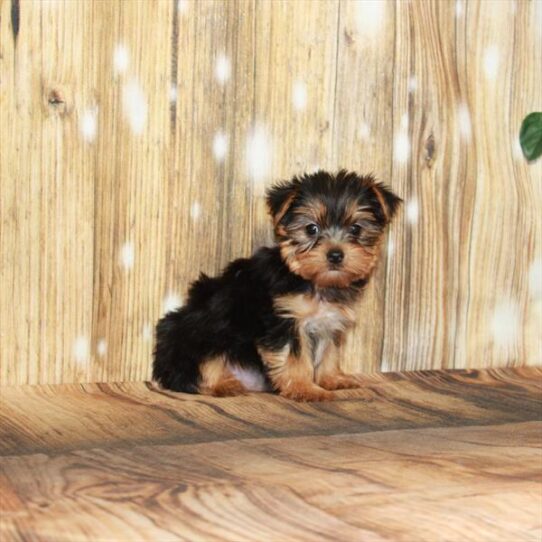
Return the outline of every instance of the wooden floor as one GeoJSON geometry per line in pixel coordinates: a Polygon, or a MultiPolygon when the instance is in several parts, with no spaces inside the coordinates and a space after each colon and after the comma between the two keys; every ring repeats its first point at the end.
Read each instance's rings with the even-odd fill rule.
{"type": "Polygon", "coordinates": [[[8,388],[1,389],[0,459],[1,541],[127,540],[334,541],[538,541],[542,540],[542,368],[462,372],[429,372],[366,377],[363,389],[339,393],[337,402],[318,404],[297,404],[275,396],[260,394],[231,399],[215,399],[164,392],[147,383],[72,385],[8,388]]]}

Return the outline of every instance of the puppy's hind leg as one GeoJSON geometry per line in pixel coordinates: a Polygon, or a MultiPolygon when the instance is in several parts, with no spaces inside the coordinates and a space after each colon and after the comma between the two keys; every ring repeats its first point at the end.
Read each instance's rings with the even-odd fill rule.
{"type": "Polygon", "coordinates": [[[217,397],[225,397],[243,395],[248,391],[238,379],[233,374],[228,367],[227,361],[225,356],[218,356],[208,359],[202,362],[199,367],[200,375],[200,379],[198,389],[199,393],[206,395],[211,395],[217,397]]]}

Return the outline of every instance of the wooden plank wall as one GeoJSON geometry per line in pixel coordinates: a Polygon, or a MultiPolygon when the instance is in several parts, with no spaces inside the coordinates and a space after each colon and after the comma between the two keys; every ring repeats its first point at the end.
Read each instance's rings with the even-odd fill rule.
{"type": "Polygon", "coordinates": [[[149,379],[153,324],[165,308],[181,301],[188,284],[201,271],[214,274],[230,260],[271,241],[262,195],[268,183],[308,169],[344,167],[377,174],[407,201],[389,236],[389,249],[359,309],[360,323],[342,358],[346,369],[356,371],[532,365],[542,363],[542,163],[526,164],[518,150],[517,135],[523,115],[542,108],[542,2],[527,0],[416,0],[395,2],[334,0],[123,0],[0,0],[1,136],[0,233],[0,384],[133,380],[149,379]]]}

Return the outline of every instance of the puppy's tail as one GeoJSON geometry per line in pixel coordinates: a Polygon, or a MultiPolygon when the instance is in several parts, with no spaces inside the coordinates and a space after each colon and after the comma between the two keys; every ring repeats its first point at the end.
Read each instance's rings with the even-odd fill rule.
{"type": "Polygon", "coordinates": [[[194,347],[190,347],[190,333],[185,333],[187,313],[181,308],[164,316],[157,324],[156,331],[152,378],[163,387],[174,391],[190,393],[198,393],[199,373],[198,367],[200,358],[195,355],[194,347]]]}

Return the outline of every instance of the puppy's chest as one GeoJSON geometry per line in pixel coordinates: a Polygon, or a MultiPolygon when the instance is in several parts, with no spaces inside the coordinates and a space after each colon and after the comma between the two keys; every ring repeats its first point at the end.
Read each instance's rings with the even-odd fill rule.
{"type": "Polygon", "coordinates": [[[327,342],[336,338],[353,324],[355,316],[353,309],[349,306],[330,302],[308,294],[285,295],[275,299],[274,307],[280,317],[296,319],[297,328],[311,340],[313,351],[317,350],[320,343],[327,342]]]}

